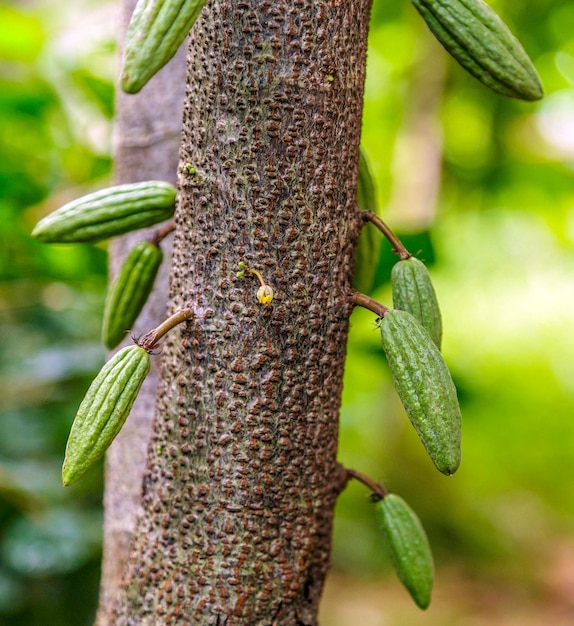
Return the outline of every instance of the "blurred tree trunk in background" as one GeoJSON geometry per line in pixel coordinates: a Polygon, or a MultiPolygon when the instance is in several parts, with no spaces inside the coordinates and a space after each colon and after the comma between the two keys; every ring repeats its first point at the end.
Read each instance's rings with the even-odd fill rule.
{"type": "MultiPolygon", "coordinates": [[[[127,95],[117,89],[114,134],[115,177],[117,184],[154,179],[169,181],[176,185],[178,154],[181,138],[182,114],[185,85],[185,67],[186,51],[184,45],[173,60],[137,95],[127,95]]],[[[106,458],[104,548],[99,610],[97,624],[110,624],[109,611],[120,585],[139,508],[141,504],[142,482],[154,410],[161,359],[152,359],[152,369],[143,386],[127,422],[109,450],[106,458]]],[[[171,237],[161,243],[165,258],[156,281],[154,290],[137,322],[136,332],[140,334],[156,326],[165,317],[171,249],[171,237]]],[[[110,247],[110,275],[115,275],[121,262],[131,247],[146,236],[146,232],[139,231],[121,238],[112,240],[110,247]]],[[[123,48],[123,40],[136,0],[123,0],[119,13],[119,49],[123,48]]]]}
{"type": "MultiPolygon", "coordinates": [[[[360,220],[356,207],[356,185],[370,0],[263,0],[257,4],[240,0],[213,1],[204,10],[192,32],[179,171],[180,194],[170,279],[169,314],[189,305],[196,318],[172,332],[165,341],[151,445],[147,446],[149,395],[139,407],[137,417],[108,455],[106,498],[106,540],[99,625],[215,624],[270,625],[316,624],[318,604],[330,558],[332,520],[336,498],[342,486],[336,458],[339,408],[350,307],[349,290],[360,220]],[[259,271],[276,292],[271,307],[259,305],[256,298],[258,283],[252,276],[236,277],[240,261],[259,271]]],[[[163,122],[161,98],[172,92],[170,71],[164,71],[164,86],[146,87],[140,95],[118,98],[118,179],[174,178],[175,168],[172,143],[178,124],[163,122]]],[[[158,305],[148,326],[156,325],[163,306],[158,305]]]]}
{"type": "MultiPolygon", "coordinates": [[[[388,220],[396,229],[408,231],[419,231],[430,228],[435,221],[437,201],[441,182],[443,156],[440,117],[444,88],[447,55],[433,55],[433,63],[428,63],[428,54],[422,54],[411,73],[406,105],[401,126],[398,131],[394,151],[392,173],[392,186],[389,202],[385,212],[388,220]]],[[[426,26],[420,25],[424,40],[434,44],[432,35],[424,30],[426,26]]]]}

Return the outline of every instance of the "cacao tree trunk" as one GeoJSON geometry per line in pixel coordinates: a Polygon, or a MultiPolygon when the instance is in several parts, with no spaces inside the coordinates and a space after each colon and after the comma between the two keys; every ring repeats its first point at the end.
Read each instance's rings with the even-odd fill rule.
{"type": "Polygon", "coordinates": [[[118,591],[107,598],[100,624],[135,625],[179,624],[280,625],[316,625],[319,598],[329,564],[331,529],[335,502],[343,481],[336,462],[339,407],[350,309],[350,283],[360,219],[355,207],[356,184],[370,0],[214,0],[204,9],[191,34],[178,183],[180,192],[171,264],[168,313],[190,306],[195,318],[171,332],[164,343],[154,424],[146,461],[139,514],[118,591]],[[240,261],[260,273],[276,294],[270,306],[260,305],[256,297],[259,284],[254,275],[236,276],[240,261]]]}

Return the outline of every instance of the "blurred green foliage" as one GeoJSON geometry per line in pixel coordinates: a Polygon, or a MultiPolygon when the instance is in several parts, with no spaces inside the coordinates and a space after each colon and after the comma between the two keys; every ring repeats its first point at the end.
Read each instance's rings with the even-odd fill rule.
{"type": "Polygon", "coordinates": [[[98,340],[106,276],[106,250],[87,246],[46,246],[30,239],[30,229],[40,216],[88,187],[105,181],[110,171],[110,119],[113,113],[113,85],[105,65],[91,62],[105,51],[109,58],[114,50],[110,19],[109,42],[85,36],[85,47],[70,49],[67,7],[40,2],[26,6],[1,5],[0,83],[0,361],[0,624],[62,626],[92,623],[95,609],[101,554],[101,473],[95,472],[85,483],[70,491],[61,488],[60,469],[69,426],[85,390],[105,354],[98,340]]]}
{"type": "MultiPolygon", "coordinates": [[[[375,1],[372,15],[362,143],[375,176],[381,213],[401,235],[408,248],[430,264],[444,315],[444,351],[458,386],[464,417],[463,465],[455,477],[448,479],[436,472],[405,417],[390,380],[373,315],[359,309],[352,315],[341,422],[340,462],[368,474],[405,498],[424,521],[436,554],[439,594],[442,568],[456,568],[462,578],[492,580],[546,591],[555,548],[573,541],[574,391],[572,315],[574,311],[574,188],[571,181],[574,146],[574,5],[566,0],[540,0],[524,3],[492,2],[522,40],[540,72],[548,96],[541,103],[525,104],[490,94],[444,54],[409,3],[375,1]],[[430,146],[436,162],[415,159],[430,146]]],[[[68,429],[86,387],[105,356],[98,336],[106,277],[106,250],[91,246],[45,246],[28,236],[36,219],[68,200],[105,183],[110,173],[110,144],[115,54],[113,4],[87,0],[69,5],[38,0],[24,4],[0,4],[0,67],[0,336],[0,623],[17,626],[90,624],[96,604],[101,534],[101,474],[93,472],[71,490],[60,487],[60,469],[68,429]]],[[[338,503],[334,547],[334,568],[358,579],[389,575],[384,585],[397,585],[383,551],[365,488],[352,482],[338,503]]],[[[382,246],[373,293],[380,301],[390,304],[389,273],[395,259],[387,245],[382,246]]]]}

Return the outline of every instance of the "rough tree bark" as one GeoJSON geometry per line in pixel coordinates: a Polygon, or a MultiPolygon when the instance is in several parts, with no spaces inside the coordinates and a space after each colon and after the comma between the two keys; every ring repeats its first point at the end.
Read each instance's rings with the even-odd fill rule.
{"type": "Polygon", "coordinates": [[[316,625],[319,598],[328,567],[333,510],[343,482],[336,463],[339,407],[350,309],[350,280],[361,219],[354,209],[370,0],[213,0],[204,10],[192,32],[179,171],[180,196],[170,278],[169,313],[188,305],[196,313],[192,322],[171,332],[162,350],[162,365],[151,444],[148,449],[142,503],[120,589],[108,603],[102,624],[133,625],[171,624],[316,625]],[[271,307],[259,305],[255,296],[259,284],[252,277],[236,278],[239,261],[260,271],[276,292],[271,307]]]}

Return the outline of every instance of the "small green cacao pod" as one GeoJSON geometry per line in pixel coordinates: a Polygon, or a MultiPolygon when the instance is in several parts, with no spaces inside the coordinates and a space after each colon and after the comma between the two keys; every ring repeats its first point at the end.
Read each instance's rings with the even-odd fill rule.
{"type": "Polygon", "coordinates": [[[150,367],[150,355],[140,346],[132,345],[117,352],[102,368],[90,386],[79,408],[71,428],[66,448],[66,453],[62,471],[63,484],[67,486],[79,480],[90,467],[101,458],[121,429],[130,411],[150,367]]]}
{"type": "MultiPolygon", "coordinates": [[[[358,241],[352,282],[354,290],[365,293],[369,293],[373,285],[376,272],[381,242],[380,234],[373,226],[365,223],[361,231],[358,241]]],[[[357,204],[360,210],[369,210],[375,212],[377,207],[374,183],[365,154],[361,148],[360,155],[357,194],[357,204]]]]}
{"type": "Polygon", "coordinates": [[[480,0],[412,0],[413,4],[438,40],[460,65],[481,82],[495,92],[510,97],[530,101],[542,99],[543,93],[540,79],[530,59],[522,46],[499,16],[486,4],[480,0]]]}
{"type": "Polygon", "coordinates": [[[461,450],[461,414],[455,387],[447,366],[439,350],[428,333],[417,320],[409,312],[392,309],[384,316],[380,324],[382,343],[398,394],[409,418],[433,462],[439,471],[447,475],[453,474],[460,464],[461,450]]]}
{"type": "Polygon", "coordinates": [[[410,594],[415,602],[421,609],[425,609],[429,606],[432,592],[434,573],[434,562],[429,542],[423,527],[418,517],[405,501],[399,496],[395,494],[387,494],[384,498],[376,503],[376,515],[380,529],[389,548],[392,564],[399,578],[410,594]]]}
{"type": "Polygon", "coordinates": [[[115,348],[123,339],[127,331],[131,329],[152,291],[153,285],[163,258],[163,253],[158,246],[146,240],[138,243],[130,252],[123,262],[119,271],[109,290],[105,303],[103,319],[102,337],[105,344],[109,349],[115,348]]]}
{"type": "Polygon", "coordinates": [[[121,86],[124,92],[132,94],[139,92],[156,73],[173,57],[193,26],[206,0],[138,0],[127,30],[121,79],[121,86]]]}
{"type": "Polygon", "coordinates": [[[437,347],[441,349],[442,331],[442,323],[441,314],[435,290],[428,270],[424,263],[414,257],[397,262],[392,268],[391,277],[393,304],[394,308],[406,311],[415,317],[429,333],[437,347]]]}
{"type": "Polygon", "coordinates": [[[126,184],[108,188],[83,196],[61,207],[41,220],[33,230],[32,236],[46,243],[70,243],[99,241],[156,224],[172,217],[175,211],[176,187],[164,181],[145,181],[145,182],[126,184]]]}

